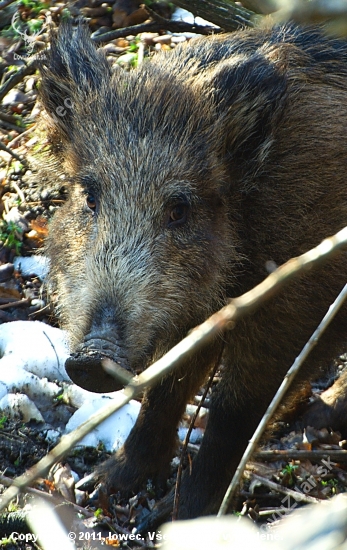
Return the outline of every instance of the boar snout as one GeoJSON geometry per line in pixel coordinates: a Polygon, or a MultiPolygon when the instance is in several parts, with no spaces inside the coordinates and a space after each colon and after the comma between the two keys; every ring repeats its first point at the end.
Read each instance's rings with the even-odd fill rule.
{"type": "Polygon", "coordinates": [[[111,340],[98,335],[93,334],[86,337],[83,343],[79,345],[75,352],[66,360],[65,367],[67,373],[74,383],[89,391],[100,393],[104,393],[121,390],[125,385],[128,379],[135,374],[128,364],[126,359],[124,350],[118,345],[111,340]],[[110,369],[105,370],[105,359],[111,359],[115,364],[112,370],[113,374],[109,374],[110,369]]]}

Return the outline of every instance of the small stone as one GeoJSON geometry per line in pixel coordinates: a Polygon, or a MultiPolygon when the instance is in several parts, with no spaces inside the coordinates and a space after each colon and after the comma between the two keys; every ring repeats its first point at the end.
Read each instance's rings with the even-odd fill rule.
{"type": "MultiPolygon", "coordinates": [[[[107,53],[105,54],[114,53],[119,53],[119,49],[115,44],[111,43],[108,44],[106,44],[102,49],[107,53]]],[[[121,48],[121,51],[124,51],[125,48],[121,48]]]]}
{"type": "Polygon", "coordinates": [[[186,42],[187,40],[186,36],[182,35],[178,35],[180,36],[172,36],[171,41],[172,43],[176,44],[186,42]]]}
{"type": "Polygon", "coordinates": [[[158,33],[152,33],[146,32],[141,34],[141,41],[145,44],[149,46],[153,45],[154,44],[153,40],[159,36],[158,33]]]}
{"type": "Polygon", "coordinates": [[[35,298],[31,300],[31,306],[37,308],[37,310],[42,308],[45,307],[45,302],[41,299],[35,298]]]}
{"type": "Polygon", "coordinates": [[[118,47],[123,48],[127,48],[129,45],[129,41],[123,38],[119,38],[115,40],[115,45],[118,47]]]}
{"type": "Polygon", "coordinates": [[[15,88],[13,88],[13,89],[9,91],[3,99],[2,102],[3,105],[8,105],[20,103],[24,103],[27,101],[26,94],[25,94],[21,91],[15,88]]]}
{"type": "Polygon", "coordinates": [[[44,189],[40,194],[41,200],[46,200],[48,199],[50,195],[50,191],[48,189],[44,189]]]}
{"type": "MultiPolygon", "coordinates": [[[[13,207],[8,213],[3,215],[3,217],[7,223],[13,222],[16,226],[18,226],[20,232],[23,233],[27,232],[29,227],[28,222],[24,217],[19,211],[17,207],[13,207]]],[[[20,237],[20,235],[17,236],[20,237]]]]}
{"type": "Polygon", "coordinates": [[[133,52],[129,52],[119,57],[117,61],[117,64],[122,65],[129,65],[137,58],[137,54],[133,52]]]}
{"type": "Polygon", "coordinates": [[[170,35],[161,35],[163,36],[158,36],[152,39],[155,44],[167,44],[167,45],[171,44],[172,36],[170,35]]]}
{"type": "Polygon", "coordinates": [[[33,90],[35,86],[35,83],[36,81],[34,77],[29,77],[31,78],[28,78],[25,84],[25,92],[29,92],[33,90]]]}

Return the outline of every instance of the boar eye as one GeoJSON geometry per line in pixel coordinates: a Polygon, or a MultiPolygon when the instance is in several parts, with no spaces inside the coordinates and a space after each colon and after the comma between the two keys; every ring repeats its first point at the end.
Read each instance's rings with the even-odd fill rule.
{"type": "Polygon", "coordinates": [[[95,197],[91,194],[88,194],[86,198],[86,204],[89,209],[93,211],[95,211],[96,207],[96,201],[95,197]]]}
{"type": "Polygon", "coordinates": [[[186,223],[189,206],[185,203],[179,203],[172,208],[170,212],[168,224],[168,227],[172,228],[183,224],[186,223]]]}

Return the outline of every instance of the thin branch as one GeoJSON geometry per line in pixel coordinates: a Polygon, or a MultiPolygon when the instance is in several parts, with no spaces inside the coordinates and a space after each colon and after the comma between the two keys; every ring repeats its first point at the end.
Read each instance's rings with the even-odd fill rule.
{"type": "Polygon", "coordinates": [[[13,125],[14,126],[16,126],[17,120],[13,115],[8,115],[0,111],[0,120],[4,121],[13,125]]]}
{"type": "Polygon", "coordinates": [[[225,495],[218,514],[220,516],[227,513],[228,507],[238,486],[244,470],[254,451],[269,422],[299,370],[309,354],[318,342],[320,338],[343,304],[347,296],[347,283],[331,306],[321,322],[291,366],[286,375],[257,428],[250,440],[231,482],[225,495]]]}
{"type": "MultiPolygon", "coordinates": [[[[28,305],[30,303],[30,299],[28,298],[23,298],[23,299],[13,302],[9,302],[0,306],[0,310],[8,309],[9,308],[16,307],[24,305],[28,305]]],[[[22,160],[21,161],[22,163],[22,160]]]]}
{"type": "Polygon", "coordinates": [[[139,375],[133,378],[127,387],[123,391],[117,392],[111,403],[103,408],[86,421],[80,427],[69,434],[63,436],[57,446],[46,456],[24,474],[14,480],[14,484],[6,490],[0,499],[0,509],[6,507],[15,497],[38,477],[43,476],[54,463],[62,459],[72,447],[76,445],[80,440],[103,421],[143,391],[149,384],[153,384],[178,366],[190,355],[198,350],[204,344],[212,338],[217,336],[233,322],[254,310],[261,305],[276,292],[296,276],[308,270],[314,265],[318,265],[325,261],[347,244],[347,227],[326,240],[315,248],[289,261],[268,276],[264,281],[248,292],[238,298],[231,300],[230,304],[220,310],[199,326],[161,358],[139,375]]]}
{"type": "Polygon", "coordinates": [[[154,21],[150,22],[114,30],[102,34],[92,35],[91,38],[95,43],[106,43],[116,39],[125,37],[131,35],[136,35],[145,32],[158,32],[163,30],[177,33],[178,32],[190,32],[204,35],[208,35],[214,33],[216,34],[224,31],[215,27],[192,24],[181,21],[173,21],[165,20],[165,26],[162,22],[154,21]]]}
{"type": "Polygon", "coordinates": [[[264,485],[271,489],[283,494],[290,496],[295,500],[301,502],[309,504],[314,504],[321,503],[323,500],[301,493],[303,492],[296,491],[283,486],[258,475],[254,475],[253,477],[264,485]]]}
{"type": "Polygon", "coordinates": [[[271,450],[255,452],[253,456],[254,460],[268,461],[276,461],[281,460],[285,461],[294,460],[309,460],[312,462],[320,462],[323,458],[328,458],[334,461],[341,462],[347,462],[347,450],[338,450],[330,449],[324,450],[318,449],[309,451],[305,450],[287,449],[289,450],[271,450]]]}
{"type": "Polygon", "coordinates": [[[183,463],[187,450],[190,437],[200,410],[206,398],[208,392],[212,384],[214,377],[219,366],[221,361],[222,355],[224,348],[224,344],[221,349],[210,376],[202,397],[190,422],[189,428],[185,437],[183,444],[177,476],[176,480],[174,500],[172,520],[174,521],[178,519],[179,502],[181,482],[183,467],[183,463]]]}
{"type": "Polygon", "coordinates": [[[26,75],[31,74],[36,70],[37,60],[34,56],[34,58],[29,60],[25,66],[20,69],[7,80],[0,89],[0,103],[8,92],[18,84],[26,75]]]}
{"type": "Polygon", "coordinates": [[[23,159],[14,152],[9,148],[6,146],[0,141],[0,150],[2,150],[9,154],[14,158],[24,164],[24,159],[23,159]]]}
{"type": "Polygon", "coordinates": [[[27,129],[21,133],[19,133],[19,135],[13,139],[12,140],[12,141],[8,143],[8,147],[11,149],[12,148],[24,137],[32,133],[34,133],[33,132],[36,125],[35,123],[34,125],[30,126],[31,127],[27,129]]]}
{"type": "Polygon", "coordinates": [[[25,130],[23,128],[5,121],[1,121],[1,127],[7,130],[13,130],[19,133],[23,133],[25,130]]]}
{"type": "Polygon", "coordinates": [[[17,0],[4,0],[0,2],[0,10],[4,9],[5,8],[9,5],[16,1],[17,0]]]}

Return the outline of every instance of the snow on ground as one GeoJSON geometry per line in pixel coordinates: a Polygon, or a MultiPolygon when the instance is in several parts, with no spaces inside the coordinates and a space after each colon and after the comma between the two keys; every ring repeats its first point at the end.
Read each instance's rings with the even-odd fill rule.
{"type": "MultiPolygon", "coordinates": [[[[76,428],[107,403],[115,394],[101,394],[89,392],[71,383],[64,368],[65,361],[69,354],[66,335],[63,331],[38,321],[16,321],[0,325],[0,410],[2,415],[13,418],[22,419],[25,423],[33,419],[51,424],[53,429],[49,430],[48,437],[53,441],[61,435],[61,426],[54,426],[54,417],[59,408],[52,409],[59,395],[63,394],[62,400],[77,409],[65,426],[65,432],[69,432],[76,428]]],[[[140,406],[139,402],[133,401],[109,418],[84,439],[81,444],[95,446],[101,441],[109,451],[115,450],[123,443],[135,422],[140,406]]],[[[61,422],[61,418],[57,413],[57,419],[61,422]]]]}

